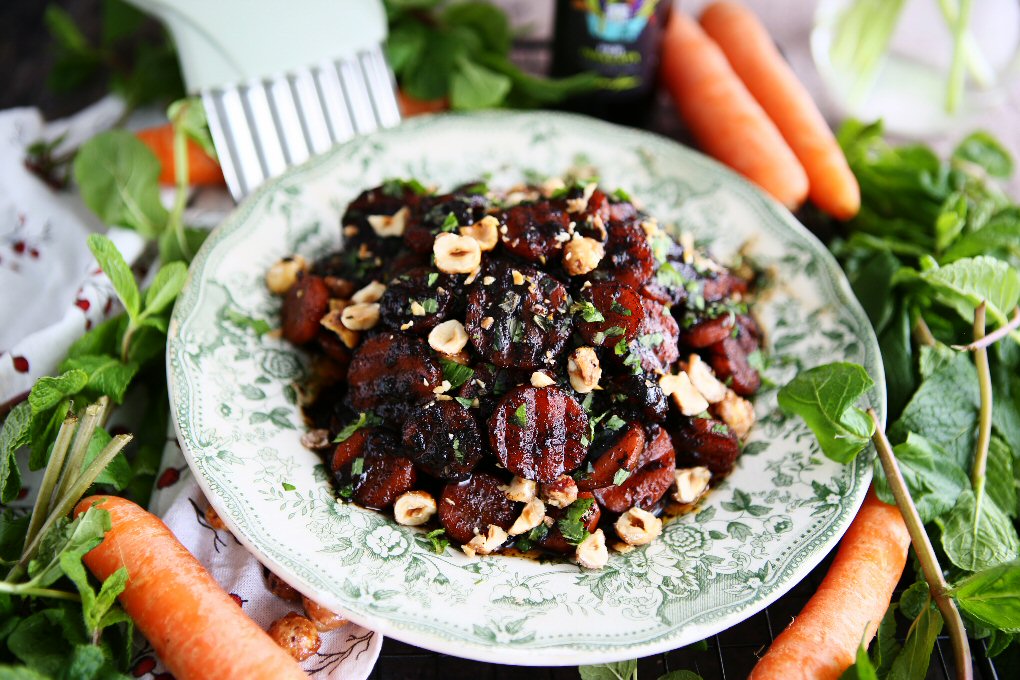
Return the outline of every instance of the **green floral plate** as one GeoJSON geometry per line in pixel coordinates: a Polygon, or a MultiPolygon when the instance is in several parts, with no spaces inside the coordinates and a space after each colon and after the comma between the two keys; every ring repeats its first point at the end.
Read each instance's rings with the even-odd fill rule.
{"type": "Polygon", "coordinates": [[[456,115],[415,119],[399,127],[351,141],[263,186],[211,235],[194,263],[172,318],[168,354],[171,401],[180,442],[204,492],[236,536],[265,564],[306,595],[372,629],[415,645],[463,657],[518,665],[573,665],[645,656],[701,640],[762,610],[805,576],[839,540],[863,500],[872,473],[868,456],[844,467],[824,458],[807,428],[777,410],[774,388],[755,399],[758,423],[733,475],[707,498],[700,511],[667,525],[660,540],[626,554],[613,554],[603,571],[584,571],[569,563],[544,563],[500,555],[471,560],[455,549],[437,555],[419,530],[397,525],[385,516],[334,500],[322,461],[299,444],[302,423],[292,384],[305,370],[305,357],[282,341],[262,333],[254,319],[278,325],[279,302],[263,286],[264,273],[280,256],[299,252],[310,259],[340,245],[340,212],[360,191],[391,177],[414,177],[447,187],[489,175],[494,186],[507,186],[533,174],[558,175],[579,162],[594,165],[605,186],[625,188],[663,221],[690,231],[725,262],[742,246],[771,276],[756,310],[768,334],[771,357],[766,379],[780,385],[803,367],[839,359],[863,363],[877,384],[872,400],[884,414],[883,370],[872,329],[830,254],[785,210],[722,165],[661,137],[576,116],[542,112],[456,115]]]}

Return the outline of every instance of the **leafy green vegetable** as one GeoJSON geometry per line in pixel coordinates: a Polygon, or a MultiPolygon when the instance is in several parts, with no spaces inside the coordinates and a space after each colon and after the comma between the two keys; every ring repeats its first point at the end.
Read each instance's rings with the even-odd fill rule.
{"type": "Polygon", "coordinates": [[[346,425],[338,434],[333,443],[341,443],[347,440],[357,431],[365,427],[373,427],[377,426],[382,422],[380,418],[373,413],[369,412],[360,412],[357,420],[346,425]]]}
{"type": "Polygon", "coordinates": [[[824,453],[837,462],[849,462],[867,445],[874,430],[873,424],[863,411],[854,405],[875,385],[861,366],[847,363],[834,363],[819,366],[799,374],[778,392],[778,404],[785,412],[801,416],[815,434],[824,453]]]}
{"type": "Polygon", "coordinates": [[[448,359],[442,358],[440,360],[443,379],[449,382],[452,388],[456,388],[471,380],[474,374],[474,370],[468,366],[463,365],[448,359]]]}
{"type": "Polygon", "coordinates": [[[920,274],[920,278],[931,286],[941,300],[958,311],[963,318],[969,321],[973,319],[973,310],[983,301],[987,301],[988,316],[1000,324],[1005,324],[1009,314],[1020,299],[1020,273],[1006,262],[987,256],[976,257],[957,260],[943,267],[931,269],[920,274]]]}
{"type": "Polygon", "coordinates": [[[960,608],[970,616],[983,623],[996,629],[1012,633],[1020,633],[1020,561],[1015,560],[994,566],[966,577],[953,586],[952,594],[960,608]]]}
{"type": "Polygon", "coordinates": [[[93,137],[81,147],[74,161],[74,175],[85,204],[107,224],[133,229],[146,238],[155,238],[163,231],[169,215],[160,201],[158,179],[162,166],[151,150],[128,131],[114,130],[93,137]]]}
{"type": "Polygon", "coordinates": [[[955,160],[969,162],[981,167],[991,176],[1001,178],[1009,178],[1013,173],[1014,167],[1012,158],[999,142],[986,132],[980,131],[969,134],[957,147],[951,156],[955,160]]]}
{"type": "Polygon", "coordinates": [[[462,110],[508,106],[526,107],[557,102],[573,94],[593,89],[598,82],[595,74],[582,74],[569,78],[554,80],[526,74],[509,59],[511,35],[508,21],[503,11],[490,3],[471,0],[464,2],[387,0],[385,4],[389,21],[389,33],[386,44],[387,58],[403,90],[410,95],[421,100],[448,99],[453,109],[462,110]]]}
{"type": "Polygon", "coordinates": [[[32,413],[31,406],[25,401],[17,405],[9,412],[0,429],[0,503],[7,504],[16,498],[21,488],[21,475],[15,456],[17,450],[28,443],[32,413]]]}
{"type": "MultiPolygon", "coordinates": [[[[894,447],[895,456],[922,521],[929,522],[945,514],[952,508],[963,491],[970,488],[970,482],[966,472],[952,461],[946,452],[921,436],[910,432],[906,442],[894,447]]],[[[895,500],[890,490],[880,462],[876,460],[874,482],[879,498],[888,504],[895,504],[895,500]]]]}
{"type": "Polygon", "coordinates": [[[990,497],[984,496],[978,508],[973,491],[966,490],[957,499],[943,526],[942,546],[952,563],[961,569],[973,572],[1000,564],[1017,558],[1020,553],[1020,540],[1015,529],[1009,519],[990,497]]]}
{"type": "Polygon", "coordinates": [[[855,663],[840,676],[840,680],[878,680],[878,675],[876,669],[868,655],[867,647],[862,643],[859,647],[855,659],[855,663]]]}
{"type": "Polygon", "coordinates": [[[589,534],[588,530],[583,519],[594,505],[594,500],[590,498],[579,498],[568,506],[557,524],[565,540],[572,545],[577,545],[589,534]]]}
{"type": "Polygon", "coordinates": [[[584,666],[580,666],[578,670],[582,680],[637,680],[637,660],[630,660],[621,662],[584,666]]]}
{"type": "Polygon", "coordinates": [[[906,640],[900,653],[893,661],[887,677],[891,680],[909,680],[925,677],[930,661],[936,640],[943,627],[943,620],[939,611],[932,603],[928,603],[912,625],[908,633],[906,640]]]}

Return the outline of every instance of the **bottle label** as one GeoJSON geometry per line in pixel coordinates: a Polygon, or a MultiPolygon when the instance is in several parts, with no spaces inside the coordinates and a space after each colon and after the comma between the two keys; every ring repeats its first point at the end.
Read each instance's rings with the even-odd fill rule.
{"type": "Polygon", "coordinates": [[[566,34],[572,38],[573,71],[594,71],[602,77],[601,86],[610,97],[614,93],[626,97],[641,96],[653,87],[664,14],[668,10],[669,0],[570,0],[570,10],[566,18],[569,23],[566,34]]]}

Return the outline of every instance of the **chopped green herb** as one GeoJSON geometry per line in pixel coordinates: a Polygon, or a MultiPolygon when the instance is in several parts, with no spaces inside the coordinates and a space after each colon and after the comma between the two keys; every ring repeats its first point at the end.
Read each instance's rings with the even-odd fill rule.
{"type": "Polygon", "coordinates": [[[579,301],[572,304],[569,309],[571,314],[580,313],[586,322],[601,322],[605,320],[604,315],[589,301],[579,301]]]}
{"type": "Polygon", "coordinates": [[[524,536],[517,540],[516,547],[522,551],[527,551],[532,549],[536,543],[540,543],[547,536],[549,529],[546,524],[541,523],[524,536]]]}
{"type": "Polygon", "coordinates": [[[521,342],[524,338],[524,325],[520,320],[514,317],[510,319],[510,334],[512,342],[521,342]]]}
{"type": "Polygon", "coordinates": [[[526,404],[522,404],[515,410],[513,418],[515,423],[520,427],[528,427],[528,422],[526,404]]]}
{"type": "Polygon", "coordinates": [[[615,474],[613,480],[613,484],[618,486],[628,479],[632,473],[630,471],[620,468],[615,474]]]}
{"type": "Polygon", "coordinates": [[[437,312],[438,308],[438,303],[437,299],[433,298],[427,298],[420,303],[427,314],[433,314],[437,312]]]}
{"type": "Polygon", "coordinates": [[[640,346],[647,348],[656,348],[662,345],[664,341],[664,335],[660,332],[656,332],[654,333],[641,335],[638,339],[640,346]]]}
{"type": "Polygon", "coordinates": [[[483,195],[489,192],[488,184],[484,182],[478,182],[462,189],[461,192],[467,194],[483,195]]]}
{"type": "Polygon", "coordinates": [[[406,189],[420,195],[425,195],[431,192],[417,180],[412,178],[407,180],[398,178],[392,178],[384,181],[382,188],[383,193],[388,196],[396,198],[402,197],[406,189]]]}
{"type": "Polygon", "coordinates": [[[353,497],[354,489],[353,484],[348,484],[338,490],[337,493],[341,498],[348,500],[353,497]]]}
{"type": "Polygon", "coordinates": [[[625,316],[632,316],[632,311],[617,301],[613,301],[610,308],[610,311],[617,314],[625,316]]]}
{"type": "Polygon", "coordinates": [[[613,414],[605,423],[604,426],[607,430],[614,431],[614,432],[626,425],[626,421],[625,421],[617,415],[613,414]]]}
{"type": "Polygon", "coordinates": [[[296,488],[296,486],[287,482],[282,482],[282,488],[286,491],[294,491],[296,488]]]}
{"type": "Polygon", "coordinates": [[[668,288],[684,288],[686,282],[683,277],[670,262],[665,262],[658,269],[655,276],[658,283],[668,288]]]}
{"type": "Polygon", "coordinates": [[[357,457],[352,461],[351,466],[351,476],[357,476],[364,474],[364,457],[357,457]]]}
{"type": "Polygon", "coordinates": [[[594,504],[594,499],[588,498],[580,498],[568,506],[562,517],[558,521],[558,526],[565,540],[572,545],[577,545],[589,534],[584,518],[594,504]]]}
{"type": "Polygon", "coordinates": [[[442,232],[451,232],[459,227],[459,221],[455,214],[451,212],[446,217],[440,228],[442,232]]]}
{"type": "Polygon", "coordinates": [[[447,359],[441,358],[440,360],[441,364],[443,379],[449,382],[452,388],[459,387],[471,379],[474,374],[474,370],[469,367],[447,359]]]}
{"type": "Polygon", "coordinates": [[[613,326],[605,331],[606,338],[607,337],[621,336],[625,334],[625,329],[619,326],[613,326]]]}
{"type": "Polygon", "coordinates": [[[618,188],[610,195],[614,198],[622,202],[633,202],[632,198],[628,192],[620,188],[618,188]]]}
{"type": "Polygon", "coordinates": [[[625,339],[621,339],[614,347],[614,351],[615,355],[620,356],[625,355],[628,351],[628,345],[625,339]]]}
{"type": "Polygon", "coordinates": [[[431,288],[437,281],[440,275],[436,272],[429,272],[427,279],[427,285],[431,288]]]}
{"type": "Polygon", "coordinates": [[[355,432],[364,427],[373,427],[381,423],[380,419],[372,413],[361,412],[357,421],[350,423],[342,429],[334,440],[334,443],[342,443],[351,437],[355,432]]]}
{"type": "Polygon", "coordinates": [[[474,399],[462,397],[455,397],[456,401],[465,408],[470,408],[474,406],[474,399]]]}
{"type": "Polygon", "coordinates": [[[436,555],[440,555],[444,553],[450,544],[449,540],[445,538],[445,529],[436,529],[426,534],[425,538],[432,544],[432,548],[436,555]]]}
{"type": "Polygon", "coordinates": [[[592,338],[593,345],[602,345],[605,339],[605,333],[600,331],[594,334],[592,338]]]}

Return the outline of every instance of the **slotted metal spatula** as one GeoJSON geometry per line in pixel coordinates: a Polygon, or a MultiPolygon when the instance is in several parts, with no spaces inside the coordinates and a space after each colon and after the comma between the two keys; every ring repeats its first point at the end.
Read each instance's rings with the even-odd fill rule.
{"type": "Polygon", "coordinates": [[[381,51],[387,28],[384,8],[379,0],[303,0],[294,3],[275,0],[129,0],[164,20],[175,40],[188,90],[201,97],[208,117],[210,130],[230,192],[238,201],[267,179],[353,136],[397,124],[400,119],[393,76],[381,51]]]}

